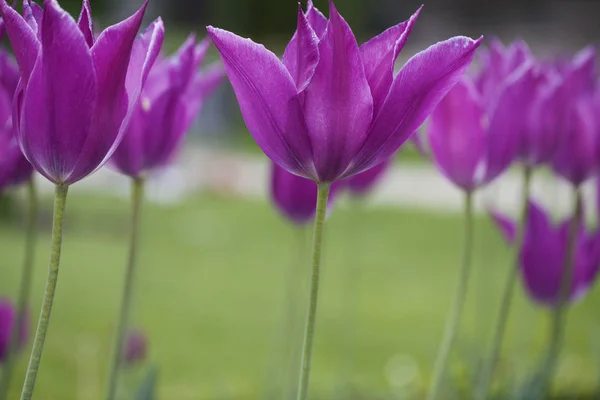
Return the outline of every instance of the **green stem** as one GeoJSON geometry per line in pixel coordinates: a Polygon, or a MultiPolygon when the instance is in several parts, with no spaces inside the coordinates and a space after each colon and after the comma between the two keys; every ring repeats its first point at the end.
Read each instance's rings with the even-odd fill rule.
{"type": "Polygon", "coordinates": [[[560,284],[558,296],[558,302],[553,310],[550,342],[540,378],[542,394],[547,396],[551,388],[551,384],[556,367],[563,341],[567,305],[571,290],[574,273],[578,234],[583,215],[581,194],[580,187],[575,187],[575,202],[573,216],[569,228],[567,236],[566,252],[564,266],[564,272],[560,284]]]}
{"type": "Polygon", "coordinates": [[[20,400],[31,400],[33,393],[37,374],[40,364],[51,314],[52,308],[58,277],[62,239],[62,233],[64,214],[68,190],[68,185],[57,184],[55,188],[55,194],[51,251],[49,268],[41,311],[25,379],[20,400]]]}
{"type": "Polygon", "coordinates": [[[20,287],[17,304],[16,320],[12,328],[10,339],[10,345],[4,361],[2,377],[0,381],[0,399],[6,399],[7,397],[12,373],[12,369],[19,344],[22,326],[27,315],[27,308],[29,300],[31,288],[32,275],[34,263],[34,255],[36,246],[37,238],[38,204],[36,186],[33,177],[29,179],[27,187],[29,208],[27,217],[26,240],[24,248],[25,253],[21,275],[20,287]]]}
{"type": "Polygon", "coordinates": [[[319,183],[313,237],[312,268],[312,275],[310,283],[310,288],[309,303],[305,326],[304,337],[302,363],[300,378],[300,385],[298,389],[297,400],[306,400],[308,396],[312,351],[315,331],[318,297],[322,245],[324,222],[326,214],[327,204],[330,188],[330,183],[319,183]]]}
{"type": "Polygon", "coordinates": [[[437,359],[434,368],[433,377],[427,399],[432,400],[436,399],[441,388],[451,350],[455,340],[465,303],[472,262],[473,220],[473,195],[470,191],[465,193],[465,241],[462,267],[460,271],[459,280],[456,289],[452,309],[447,321],[443,339],[437,359]]]}
{"type": "Polygon", "coordinates": [[[516,285],[516,279],[520,266],[520,255],[523,242],[526,223],[529,209],[528,205],[531,189],[531,183],[533,172],[531,166],[525,166],[523,172],[523,183],[521,205],[521,211],[519,223],[514,244],[513,265],[509,270],[509,274],[505,284],[500,309],[492,342],[492,349],[486,365],[484,366],[482,378],[475,397],[476,400],[484,400],[487,398],[495,369],[502,347],[504,336],[514,294],[514,289],[516,285]]]}
{"type": "Polygon", "coordinates": [[[141,214],[141,210],[144,192],[144,180],[141,178],[132,178],[131,213],[131,222],[130,243],[128,261],[126,268],[120,307],[112,360],[110,366],[108,378],[106,399],[111,400],[115,399],[118,383],[119,371],[121,366],[129,322],[132,299],[133,288],[139,244],[139,233],[141,214]]]}

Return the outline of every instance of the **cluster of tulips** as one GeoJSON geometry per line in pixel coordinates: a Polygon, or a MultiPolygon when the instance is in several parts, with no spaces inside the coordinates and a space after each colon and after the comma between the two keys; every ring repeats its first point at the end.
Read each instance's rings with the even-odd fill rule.
{"type": "Polygon", "coordinates": [[[135,276],[144,181],[150,174],[172,162],[186,133],[207,98],[227,74],[236,95],[244,121],[257,144],[273,162],[271,194],[275,205],[296,225],[314,222],[310,287],[302,338],[301,368],[294,398],[307,400],[318,303],[322,245],[326,212],[341,190],[364,195],[386,171],[398,149],[411,138],[449,180],[465,192],[466,246],[454,301],[434,371],[428,399],[443,398],[440,391],[465,301],[471,267],[473,192],[495,180],[514,162],[522,164],[524,177],[523,211],[516,222],[494,211],[492,216],[515,250],[514,266],[510,268],[490,352],[477,393],[477,399],[488,399],[519,270],[531,298],[552,310],[554,319],[548,354],[539,373],[540,399],[548,394],[561,345],[565,313],[570,302],[581,297],[594,281],[600,262],[600,234],[585,227],[580,189],[583,182],[598,173],[600,134],[595,120],[600,109],[600,91],[596,90],[595,52],[587,48],[568,61],[544,62],[535,59],[523,41],[507,47],[496,41],[480,51],[479,71],[467,71],[483,38],[455,37],[438,43],[412,56],[397,73],[394,65],[421,11],[359,46],[353,32],[330,0],[329,20],[309,0],[305,11],[299,6],[297,28],[281,59],[263,46],[222,29],[208,27],[209,38],[199,43],[192,35],[171,58],[160,54],[165,29],[159,18],[138,36],[147,2],[130,18],[96,33],[89,2],[85,0],[77,22],[53,0],[45,0],[43,7],[30,0],[23,0],[22,12],[0,0],[1,32],[9,37],[15,55],[0,51],[0,189],[28,184],[30,211],[21,288],[16,308],[9,303],[0,306],[0,359],[4,365],[0,400],[6,396],[13,357],[26,342],[28,306],[36,232],[37,197],[32,175],[34,171],[56,185],[50,263],[44,296],[21,399],[31,399],[43,352],[59,270],[63,219],[68,188],[107,164],[132,179],[131,239],[106,398],[114,400],[121,365],[131,352],[138,358],[145,350],[145,340],[136,336],[127,341],[131,297],[135,276]],[[557,175],[571,182],[575,199],[573,213],[561,225],[555,225],[544,209],[529,200],[532,173],[542,165],[551,166],[557,175]],[[198,71],[212,40],[224,62],[198,71]],[[424,130],[414,135],[429,117],[424,130]]]}

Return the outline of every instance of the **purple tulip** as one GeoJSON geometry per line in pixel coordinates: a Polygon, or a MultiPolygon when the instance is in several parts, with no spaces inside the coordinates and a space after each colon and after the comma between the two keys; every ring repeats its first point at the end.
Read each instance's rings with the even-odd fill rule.
{"type": "Polygon", "coordinates": [[[146,335],[142,332],[137,330],[133,330],[128,333],[126,340],[125,347],[125,351],[123,355],[123,360],[125,365],[132,365],[137,364],[144,361],[147,357],[147,353],[148,341],[146,335]]]}
{"type": "Polygon", "coordinates": [[[369,169],[351,177],[344,181],[346,186],[352,195],[359,196],[364,195],[370,191],[374,186],[378,184],[385,174],[393,164],[394,160],[394,156],[379,164],[369,169]]]}
{"type": "MultiPolygon", "coordinates": [[[[10,339],[16,319],[16,311],[14,306],[10,300],[2,298],[0,298],[0,364],[4,361],[8,353],[10,344],[10,339]]],[[[24,317],[18,333],[18,342],[17,340],[18,349],[21,349],[27,342],[29,335],[29,318],[28,311],[24,317]]]]}
{"type": "Polygon", "coordinates": [[[577,54],[571,62],[563,68],[560,84],[549,98],[545,105],[545,110],[541,113],[543,126],[546,134],[557,138],[556,150],[552,160],[552,165],[555,172],[576,186],[582,183],[596,173],[598,165],[598,148],[600,141],[597,119],[598,112],[595,76],[596,69],[595,62],[596,53],[593,49],[587,48],[577,54]]]}
{"type": "Polygon", "coordinates": [[[463,37],[456,37],[432,46],[411,58],[394,77],[394,63],[409,36],[420,10],[407,21],[389,29],[359,47],[352,31],[331,0],[329,21],[309,1],[306,13],[299,8],[297,30],[287,47],[281,60],[263,46],[224,30],[208,26],[208,31],[221,55],[248,129],[259,146],[275,163],[290,172],[317,182],[330,183],[359,173],[382,162],[393,154],[417,129],[435,106],[465,71],[481,41],[463,37]]]}
{"type": "Polygon", "coordinates": [[[218,86],[224,76],[224,70],[218,64],[200,73],[198,69],[204,59],[211,42],[207,38],[198,45],[193,34],[171,58],[158,60],[151,70],[128,129],[121,143],[111,159],[111,163],[122,173],[135,178],[158,168],[166,166],[171,161],[190,126],[197,117],[205,100],[218,86]]]}
{"type": "Polygon", "coordinates": [[[509,76],[503,86],[493,107],[486,107],[484,99],[470,78],[464,76],[446,96],[432,113],[428,126],[428,145],[437,166],[450,181],[465,191],[471,191],[489,183],[506,170],[518,154],[520,143],[520,134],[527,122],[527,115],[517,112],[528,105],[533,71],[530,64],[526,64],[509,76]]]}
{"type": "Polygon", "coordinates": [[[8,186],[16,186],[30,179],[33,171],[31,164],[24,157],[14,137],[14,133],[12,119],[12,105],[15,92],[19,79],[19,70],[13,58],[5,51],[0,48],[0,190],[8,186]]]}
{"type": "MultiPolygon", "coordinates": [[[[571,221],[569,219],[556,226],[552,223],[551,219],[543,209],[533,202],[529,202],[528,218],[526,224],[524,241],[520,256],[520,270],[527,291],[534,300],[546,306],[556,306],[559,302],[560,286],[564,275],[568,232],[571,221]]],[[[594,282],[600,266],[600,230],[591,233],[582,226],[578,235],[572,284],[569,294],[569,300],[574,301],[582,297],[590,288],[594,282]]],[[[509,243],[514,243],[517,227],[515,222],[498,213],[492,213],[492,217],[509,243]]]]}
{"type": "Polygon", "coordinates": [[[146,8],[147,2],[131,17],[106,29],[95,39],[93,33],[91,10],[88,0],[84,0],[80,16],[77,22],[53,0],[45,0],[43,9],[35,3],[25,0],[23,4],[23,17],[2,0],[0,0],[0,11],[20,69],[21,77],[16,93],[13,120],[17,140],[25,156],[39,173],[56,184],[71,184],[84,178],[103,165],[118,145],[130,119],[151,66],[158,55],[164,34],[162,20],[157,20],[135,41],[146,8]]]}
{"type": "MultiPolygon", "coordinates": [[[[313,221],[315,215],[317,199],[317,185],[311,180],[290,173],[272,162],[271,171],[271,198],[273,203],[283,216],[287,218],[297,225],[302,225],[313,221]]],[[[331,206],[342,183],[332,185],[328,199],[328,208],[331,206]]]]}

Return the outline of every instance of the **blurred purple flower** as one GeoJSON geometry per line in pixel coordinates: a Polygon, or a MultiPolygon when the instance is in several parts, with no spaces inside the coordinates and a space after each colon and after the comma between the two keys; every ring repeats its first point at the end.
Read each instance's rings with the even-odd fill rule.
{"type": "MultiPolygon", "coordinates": [[[[313,221],[315,215],[317,199],[317,185],[311,180],[292,174],[275,164],[271,162],[271,198],[273,203],[283,216],[287,218],[297,225],[302,225],[313,221]]],[[[341,182],[332,185],[328,199],[328,208],[329,210],[342,184],[341,182]]]]}
{"type": "Polygon", "coordinates": [[[216,64],[205,71],[198,71],[210,45],[210,40],[206,39],[197,45],[193,34],[181,47],[177,53],[168,59],[159,58],[151,70],[128,129],[121,143],[112,157],[111,162],[120,172],[131,177],[136,177],[167,165],[173,158],[186,133],[198,115],[207,97],[211,95],[225,76],[222,66],[216,64]]]}
{"type": "Polygon", "coordinates": [[[394,77],[394,63],[409,36],[420,9],[409,20],[387,30],[359,47],[351,29],[330,0],[330,17],[328,21],[309,1],[306,13],[299,6],[297,30],[287,47],[282,60],[263,46],[224,30],[208,26],[208,31],[221,55],[248,129],[257,143],[269,158],[285,170],[318,182],[333,182],[362,172],[386,160],[415,132],[436,105],[468,67],[480,42],[466,37],[456,37],[432,46],[411,58],[394,77]]]}
{"type": "Polygon", "coordinates": [[[130,365],[137,364],[142,362],[146,359],[147,355],[147,351],[148,343],[147,336],[142,332],[137,330],[133,330],[128,333],[126,340],[125,346],[125,350],[123,356],[123,360],[125,365],[130,365]]]}
{"type": "Polygon", "coordinates": [[[544,134],[556,137],[557,142],[555,152],[552,159],[552,165],[555,172],[576,186],[582,183],[597,172],[600,141],[598,122],[599,101],[595,80],[596,67],[595,63],[596,53],[592,48],[586,48],[578,53],[569,64],[563,67],[560,83],[545,103],[541,119],[544,129],[544,134]]]}
{"type": "Polygon", "coordinates": [[[0,11],[20,69],[21,77],[16,91],[13,118],[16,137],[24,154],[38,172],[54,183],[71,184],[84,178],[103,165],[118,145],[131,117],[150,68],[157,57],[164,34],[162,20],[157,20],[136,40],[147,2],[131,17],[104,30],[95,41],[93,33],[90,0],[84,0],[78,23],[53,0],[45,0],[43,10],[38,4],[24,0],[22,17],[3,0],[0,4],[0,11]]]}
{"type": "Polygon", "coordinates": [[[484,99],[471,79],[465,76],[459,81],[434,110],[428,123],[427,144],[436,165],[448,179],[463,190],[471,191],[489,183],[505,171],[518,155],[520,144],[520,135],[527,123],[527,114],[518,112],[529,105],[533,72],[531,64],[527,63],[511,74],[504,83],[493,106],[486,106],[484,99]]]}
{"type": "Polygon", "coordinates": [[[33,171],[33,168],[23,155],[14,136],[13,124],[12,120],[13,100],[19,79],[20,74],[16,63],[10,54],[4,50],[0,48],[0,190],[8,186],[18,185],[30,179],[33,171]]]}
{"type": "MultiPolygon", "coordinates": [[[[0,364],[4,361],[8,353],[10,344],[10,339],[16,319],[16,311],[14,306],[10,300],[4,298],[0,298],[0,364]]],[[[18,333],[18,349],[21,349],[27,342],[29,335],[29,313],[27,309],[18,333]]]]}
{"type": "Polygon", "coordinates": [[[394,163],[394,157],[390,157],[390,158],[375,166],[369,169],[351,177],[345,180],[344,183],[352,195],[361,196],[369,192],[373,187],[379,183],[386,173],[394,163]]]}
{"type": "MultiPolygon", "coordinates": [[[[571,220],[567,219],[560,224],[555,226],[546,212],[534,202],[530,202],[528,217],[526,224],[524,241],[520,256],[521,266],[520,270],[526,289],[531,298],[540,303],[547,306],[558,305],[560,288],[564,273],[568,231],[571,220]]],[[[600,265],[600,230],[590,232],[583,226],[579,231],[572,284],[569,294],[569,300],[574,301],[580,298],[588,291],[595,281],[600,265]]],[[[507,241],[513,245],[516,235],[516,223],[500,213],[493,212],[492,216],[507,241]]]]}

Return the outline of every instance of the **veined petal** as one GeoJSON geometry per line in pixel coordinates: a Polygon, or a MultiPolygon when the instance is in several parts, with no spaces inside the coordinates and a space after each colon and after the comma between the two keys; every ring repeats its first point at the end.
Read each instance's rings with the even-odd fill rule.
{"type": "Polygon", "coordinates": [[[29,0],[23,0],[23,17],[28,24],[37,36],[39,37],[41,33],[39,28],[42,23],[43,10],[38,4],[29,0]]]}
{"type": "Polygon", "coordinates": [[[356,157],[353,166],[345,173],[350,175],[369,168],[390,156],[415,132],[442,99],[460,78],[472,61],[475,51],[481,42],[481,38],[475,40],[465,37],[456,37],[432,46],[411,58],[400,71],[394,79],[392,86],[379,114],[375,119],[370,129],[368,136],[356,157]]]}
{"type": "Polygon", "coordinates": [[[7,4],[5,0],[0,0],[0,12],[6,28],[7,33],[12,45],[22,76],[25,85],[27,84],[39,55],[41,45],[35,33],[28,24],[25,19],[18,14],[14,9],[7,4]]]}
{"type": "Polygon", "coordinates": [[[267,156],[284,169],[311,179],[317,179],[312,160],[311,144],[306,131],[306,127],[295,85],[291,76],[277,56],[260,45],[229,32],[208,26],[208,31],[224,62],[226,71],[235,93],[245,122],[254,139],[267,156]]]}
{"type": "Polygon", "coordinates": [[[533,72],[531,64],[527,63],[523,65],[510,81],[506,83],[504,89],[500,92],[498,101],[491,112],[487,137],[485,183],[489,183],[506,170],[515,159],[519,153],[522,138],[526,135],[528,110],[532,102],[535,88],[532,76],[533,72]]]}
{"type": "Polygon", "coordinates": [[[123,131],[122,127],[138,101],[139,95],[135,97],[130,96],[126,89],[126,80],[134,41],[140,26],[148,1],[132,16],[117,24],[109,27],[102,32],[91,49],[93,59],[96,72],[96,80],[98,89],[97,102],[92,122],[92,132],[87,139],[79,160],[69,177],[69,182],[75,182],[90,174],[105,163],[121,140],[123,131]]]}
{"type": "Polygon", "coordinates": [[[282,61],[290,73],[296,84],[298,94],[302,92],[308,85],[315,72],[319,59],[319,53],[318,46],[319,40],[310,25],[299,3],[298,18],[298,26],[296,32],[287,46],[284,53],[282,61]]]}
{"type": "Polygon", "coordinates": [[[440,102],[432,113],[428,124],[429,134],[429,145],[436,164],[447,178],[464,190],[471,190],[476,188],[478,184],[475,174],[478,167],[483,160],[486,148],[485,133],[485,115],[483,105],[473,85],[464,76],[448,93],[440,102]]]}
{"type": "Polygon", "coordinates": [[[313,77],[304,94],[304,111],[311,141],[316,168],[320,181],[331,182],[337,180],[348,166],[365,138],[372,119],[373,109],[373,101],[365,74],[357,42],[349,26],[337,11],[331,2],[331,7],[329,25],[319,44],[319,61],[313,77]]]}
{"type": "Polygon", "coordinates": [[[360,46],[361,57],[365,70],[366,76],[370,87],[374,103],[375,114],[376,116],[388,93],[393,80],[395,62],[399,54],[403,48],[410,34],[423,6],[421,6],[408,20],[388,29],[382,33],[360,46]]]}
{"type": "Polygon", "coordinates": [[[78,21],[78,25],[84,36],[89,47],[92,47],[94,43],[94,34],[92,14],[91,10],[91,6],[89,0],[83,0],[82,4],[82,8],[79,17],[78,21]]]}
{"type": "Polygon", "coordinates": [[[322,37],[327,27],[328,22],[324,15],[315,7],[312,0],[307,0],[307,7],[306,16],[313,30],[316,34],[318,38],[322,37]]]}
{"type": "Polygon", "coordinates": [[[65,183],[78,160],[85,142],[89,135],[93,113],[96,105],[97,88],[92,59],[89,49],[81,32],[69,14],[60,8],[55,0],[46,0],[42,23],[41,35],[43,52],[35,66],[25,90],[21,113],[21,128],[16,132],[22,149],[27,158],[38,171],[55,183],[65,183]]]}

